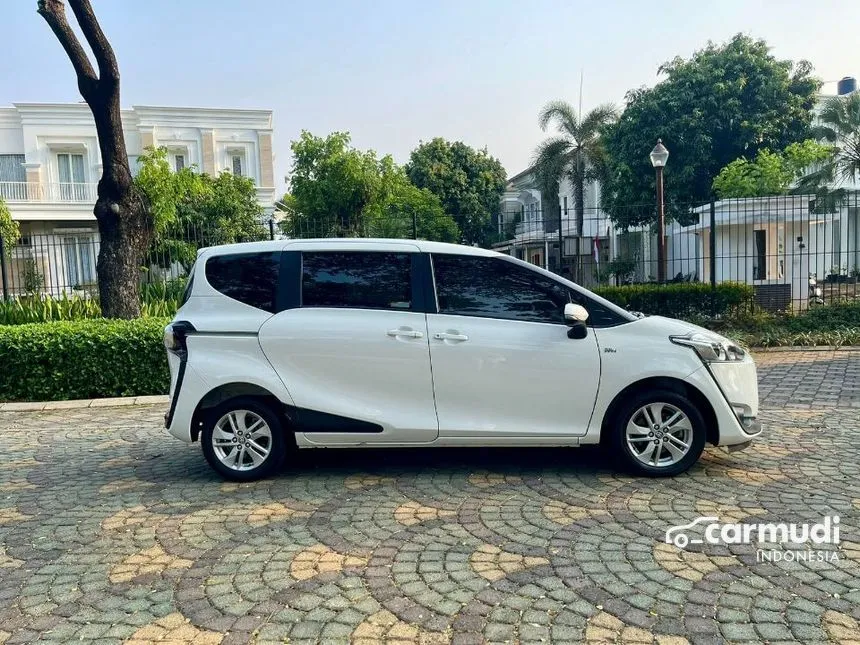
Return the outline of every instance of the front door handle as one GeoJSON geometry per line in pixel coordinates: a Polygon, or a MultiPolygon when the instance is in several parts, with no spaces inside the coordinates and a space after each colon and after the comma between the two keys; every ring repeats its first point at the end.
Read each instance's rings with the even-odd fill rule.
{"type": "Polygon", "coordinates": [[[441,332],[434,334],[434,338],[438,340],[466,341],[470,338],[467,335],[458,333],[441,332]]]}
{"type": "Polygon", "coordinates": [[[421,338],[425,335],[419,331],[408,329],[392,329],[387,331],[387,335],[391,337],[421,338]]]}

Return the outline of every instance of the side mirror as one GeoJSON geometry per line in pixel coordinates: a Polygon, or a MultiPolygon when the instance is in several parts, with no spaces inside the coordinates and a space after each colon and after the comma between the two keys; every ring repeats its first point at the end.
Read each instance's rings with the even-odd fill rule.
{"type": "Polygon", "coordinates": [[[589,316],[588,312],[582,305],[571,303],[567,303],[564,308],[564,315],[565,323],[570,326],[574,326],[578,323],[585,323],[589,316]]]}

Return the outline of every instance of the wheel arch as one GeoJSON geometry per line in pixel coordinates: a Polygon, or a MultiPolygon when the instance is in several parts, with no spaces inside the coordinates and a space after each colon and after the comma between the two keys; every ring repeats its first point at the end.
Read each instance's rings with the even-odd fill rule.
{"type": "Polygon", "coordinates": [[[611,425],[622,403],[630,397],[641,392],[657,389],[668,389],[686,397],[695,405],[704,418],[706,429],[706,441],[714,445],[719,444],[719,428],[716,414],[713,407],[705,395],[694,386],[682,380],[670,377],[649,377],[630,384],[618,393],[607,408],[602,420],[601,427],[600,441],[603,443],[611,429],[611,425]]]}
{"type": "Polygon", "coordinates": [[[261,400],[276,414],[286,427],[292,423],[286,411],[286,406],[272,392],[261,386],[245,382],[233,382],[220,385],[211,390],[200,399],[192,415],[191,434],[192,441],[197,442],[208,411],[224,402],[237,397],[251,397],[261,400]]]}

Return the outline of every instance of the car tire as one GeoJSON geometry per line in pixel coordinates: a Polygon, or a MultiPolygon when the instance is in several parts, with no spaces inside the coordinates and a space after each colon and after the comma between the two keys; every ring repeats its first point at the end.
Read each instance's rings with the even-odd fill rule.
{"type": "Polygon", "coordinates": [[[226,479],[237,481],[251,481],[264,478],[277,471],[283,465],[287,445],[282,421],[266,401],[255,397],[236,397],[218,405],[207,414],[201,436],[203,454],[211,467],[226,479]]]}
{"type": "Polygon", "coordinates": [[[672,476],[685,472],[699,459],[706,442],[706,424],[700,411],[688,398],[678,392],[666,389],[657,389],[641,392],[630,397],[620,405],[615,414],[610,431],[610,445],[613,454],[625,469],[635,474],[655,477],[672,476]]]}

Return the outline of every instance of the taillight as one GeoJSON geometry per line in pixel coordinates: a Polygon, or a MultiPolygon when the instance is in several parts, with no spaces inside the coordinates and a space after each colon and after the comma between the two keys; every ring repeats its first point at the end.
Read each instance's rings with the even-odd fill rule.
{"type": "Polygon", "coordinates": [[[173,353],[181,355],[187,352],[186,340],[188,333],[194,331],[194,327],[189,323],[185,321],[179,321],[167,325],[164,331],[164,345],[167,350],[173,353]]]}

